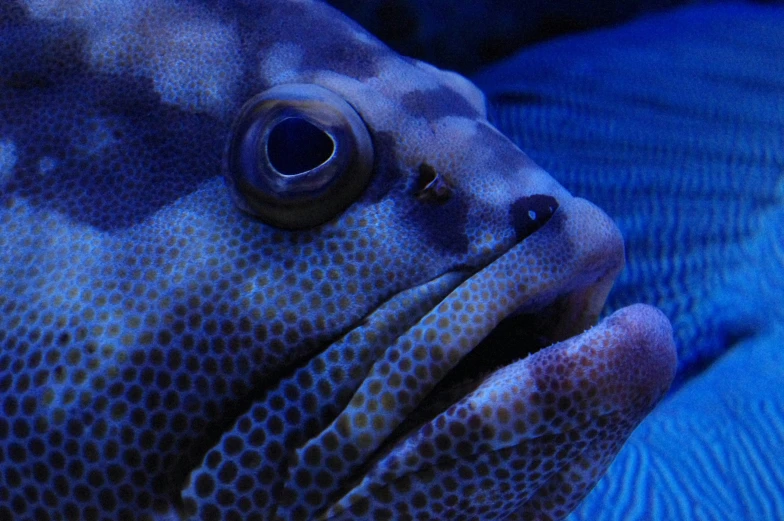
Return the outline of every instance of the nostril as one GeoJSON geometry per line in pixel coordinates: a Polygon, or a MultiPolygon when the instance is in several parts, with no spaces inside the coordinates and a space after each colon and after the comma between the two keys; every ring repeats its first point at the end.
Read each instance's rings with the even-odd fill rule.
{"type": "Polygon", "coordinates": [[[418,192],[422,191],[436,179],[438,175],[434,167],[426,163],[420,163],[418,170],[418,174],[416,187],[418,192]]]}
{"type": "Polygon", "coordinates": [[[511,205],[510,210],[511,224],[515,231],[517,242],[521,241],[536,231],[548,222],[559,206],[558,201],[553,197],[548,195],[534,194],[535,195],[520,197],[511,205]]]}
{"type": "Polygon", "coordinates": [[[452,196],[452,188],[444,178],[438,174],[434,167],[426,163],[420,163],[418,170],[418,176],[416,182],[416,197],[421,200],[442,203],[446,202],[452,196]]]}

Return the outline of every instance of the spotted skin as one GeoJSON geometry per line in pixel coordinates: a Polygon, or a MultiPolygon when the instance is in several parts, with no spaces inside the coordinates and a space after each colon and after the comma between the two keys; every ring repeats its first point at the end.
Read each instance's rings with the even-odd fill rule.
{"type": "Polygon", "coordinates": [[[623,246],[616,226],[596,206],[572,196],[485,121],[483,95],[462,77],[398,56],[326,5],[308,1],[226,2],[216,6],[164,0],[136,2],[15,2],[3,6],[0,40],[0,448],[0,520],[297,519],[336,518],[439,519],[461,502],[469,502],[482,520],[516,516],[558,519],[584,496],[624,440],[670,384],[675,363],[668,323],[649,307],[631,308],[578,337],[595,320],[623,263],[623,246]],[[221,175],[232,119],[251,96],[282,83],[313,83],[344,98],[360,115],[372,137],[375,158],[369,185],[345,210],[324,224],[295,231],[278,229],[237,208],[221,175]],[[516,412],[514,433],[489,420],[509,417],[491,391],[485,409],[491,413],[480,439],[467,433],[472,453],[426,457],[411,479],[430,482],[427,495],[404,489],[385,469],[413,443],[425,443],[444,415],[459,414],[454,428],[476,428],[468,412],[489,386],[503,394],[542,385],[570,403],[556,412],[544,388],[517,398],[528,413],[516,412]],[[534,342],[483,342],[489,364],[473,368],[467,381],[450,381],[450,371],[505,318],[515,314],[531,337],[566,342],[496,372],[495,351],[513,350],[513,360],[544,345],[534,342]],[[507,476],[509,460],[547,472],[507,476]],[[652,359],[660,371],[639,372],[639,361],[652,359]],[[496,449],[518,456],[499,460],[496,449]]]}

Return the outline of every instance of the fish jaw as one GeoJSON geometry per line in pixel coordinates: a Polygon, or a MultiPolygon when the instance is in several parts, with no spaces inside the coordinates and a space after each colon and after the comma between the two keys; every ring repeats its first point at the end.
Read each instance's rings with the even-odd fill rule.
{"type": "Polygon", "coordinates": [[[473,391],[406,438],[375,463],[362,481],[321,517],[329,520],[362,518],[379,519],[391,511],[394,519],[485,519],[556,520],[564,518],[580,502],[602,476],[630,434],[665,395],[675,375],[676,357],[671,327],[666,317],[654,307],[638,304],[619,310],[590,330],[549,347],[492,373],[473,391]]]}

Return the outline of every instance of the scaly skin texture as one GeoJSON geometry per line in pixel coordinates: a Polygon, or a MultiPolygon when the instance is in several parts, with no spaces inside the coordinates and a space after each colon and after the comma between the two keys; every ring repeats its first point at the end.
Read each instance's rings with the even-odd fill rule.
{"type": "Polygon", "coordinates": [[[3,5],[0,43],[0,456],[0,519],[404,519],[559,519],[586,494],[629,434],[665,392],[674,374],[675,358],[668,321],[650,307],[631,307],[578,337],[594,321],[623,262],[623,246],[616,226],[596,206],[572,196],[485,121],[483,95],[465,79],[398,56],[321,2],[265,1],[214,6],[159,0],[137,2],[21,2],[3,5]],[[271,86],[301,82],[326,88],[352,106],[369,132],[374,152],[368,184],[325,223],[285,231],[237,208],[247,187],[220,175],[232,165],[232,121],[247,100],[271,86]],[[482,343],[481,363],[458,382],[449,371],[504,319],[514,314],[523,339],[482,343]],[[511,349],[515,361],[528,350],[565,340],[494,373],[497,353],[511,349]]]}

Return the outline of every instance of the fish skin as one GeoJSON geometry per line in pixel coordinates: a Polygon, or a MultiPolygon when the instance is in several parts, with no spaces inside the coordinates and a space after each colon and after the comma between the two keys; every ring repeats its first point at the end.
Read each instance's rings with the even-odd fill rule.
{"type": "MultiPolygon", "coordinates": [[[[107,2],[17,2],[4,6],[0,50],[0,376],[1,519],[308,519],[328,515],[385,519],[394,508],[401,517],[442,517],[442,486],[406,505],[372,493],[346,511],[338,501],[363,495],[351,488],[376,465],[376,458],[413,433],[388,438],[455,364],[502,320],[515,312],[548,318],[540,334],[569,343],[578,354],[601,333],[616,339],[612,353],[653,356],[660,368],[651,379],[628,362],[596,365],[596,379],[618,378],[611,390],[585,394],[594,408],[612,409],[620,396],[636,396],[619,414],[620,428],[612,430],[582,406],[578,390],[568,415],[556,414],[548,399],[530,397],[533,417],[520,419],[522,434],[551,446],[541,460],[528,453],[522,463],[546,465],[548,474],[520,478],[531,490],[513,494],[498,480],[462,489],[458,502],[469,502],[482,520],[533,512],[556,519],[587,492],[619,445],[670,385],[674,363],[669,326],[652,308],[631,308],[623,328],[612,319],[579,337],[596,319],[625,258],[617,228],[595,205],[573,197],[486,121],[483,95],[464,78],[397,55],[327,5],[308,1],[227,2],[216,5],[159,0],[107,2]],[[222,179],[233,119],[248,99],[272,86],[291,83],[316,84],[343,98],[360,116],[373,140],[373,172],[364,190],[325,223],[288,231],[236,208],[237,197],[250,197],[239,184],[222,179]],[[580,418],[567,436],[584,444],[566,454],[542,434],[571,414],[580,418]],[[569,494],[570,478],[556,474],[577,464],[590,471],[569,494]],[[538,503],[556,495],[563,503],[556,514],[538,503]],[[615,443],[590,443],[606,433],[615,443]]],[[[521,377],[546,367],[547,349],[512,366],[521,377]]],[[[444,468],[433,478],[449,488],[475,466],[444,468]]],[[[498,443],[520,449],[522,440],[498,429],[498,443]]],[[[575,381],[555,375],[548,385],[567,387],[575,381]]],[[[476,469],[502,471],[504,462],[495,460],[476,469]]],[[[563,355],[562,367],[581,359],[563,355]]]]}

